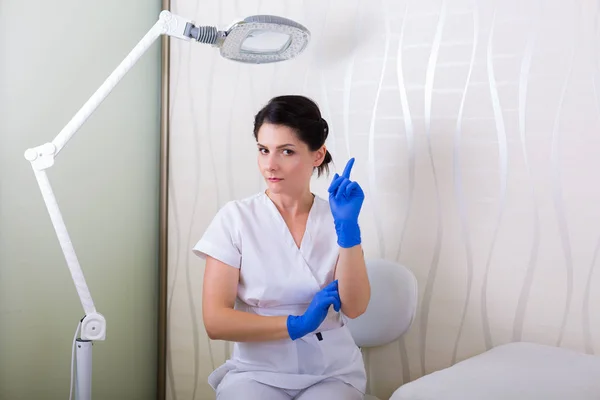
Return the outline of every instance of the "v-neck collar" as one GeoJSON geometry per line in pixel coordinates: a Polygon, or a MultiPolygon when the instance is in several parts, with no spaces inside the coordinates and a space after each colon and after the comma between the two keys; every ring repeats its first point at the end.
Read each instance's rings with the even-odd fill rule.
{"type": "Polygon", "coordinates": [[[264,200],[267,204],[271,211],[271,213],[280,229],[279,230],[285,240],[291,247],[300,252],[308,246],[309,246],[312,239],[310,233],[313,227],[313,217],[318,206],[317,196],[313,194],[313,202],[309,211],[305,228],[299,247],[296,244],[292,234],[279,210],[271,198],[264,191],[262,194],[264,200]]]}

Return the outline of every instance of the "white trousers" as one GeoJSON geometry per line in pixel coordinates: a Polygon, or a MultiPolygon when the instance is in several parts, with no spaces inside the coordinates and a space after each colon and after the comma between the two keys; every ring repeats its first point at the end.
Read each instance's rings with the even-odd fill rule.
{"type": "Polygon", "coordinates": [[[240,399],[249,400],[314,400],[363,400],[364,396],[360,391],[342,381],[334,379],[328,379],[302,390],[293,390],[283,389],[263,384],[251,379],[244,379],[234,383],[221,385],[217,388],[216,397],[217,400],[236,400],[240,399]]]}

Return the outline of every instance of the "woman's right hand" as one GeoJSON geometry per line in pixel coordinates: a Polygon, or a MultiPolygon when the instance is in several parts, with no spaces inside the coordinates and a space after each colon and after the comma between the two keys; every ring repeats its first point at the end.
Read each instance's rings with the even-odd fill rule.
{"type": "Polygon", "coordinates": [[[300,316],[289,315],[287,319],[287,326],[289,335],[292,340],[302,337],[318,328],[327,316],[329,307],[333,305],[335,311],[338,313],[341,307],[341,303],[338,291],[338,281],[334,280],[314,296],[309,306],[304,314],[300,316]]]}

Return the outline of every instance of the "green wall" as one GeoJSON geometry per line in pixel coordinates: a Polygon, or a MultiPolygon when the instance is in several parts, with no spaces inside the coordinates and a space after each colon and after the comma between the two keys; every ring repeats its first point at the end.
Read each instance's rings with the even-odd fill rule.
{"type": "MultiPolygon", "coordinates": [[[[53,1],[0,0],[0,400],[68,399],[72,340],[83,311],[29,163],[22,157],[25,149],[51,141],[158,18],[161,4],[158,0],[53,1]]],[[[156,335],[157,308],[160,70],[160,44],[159,40],[135,66],[62,151],[48,173],[98,311],[107,318],[107,339],[94,345],[93,376],[93,399],[153,399],[156,395],[156,335]]]]}

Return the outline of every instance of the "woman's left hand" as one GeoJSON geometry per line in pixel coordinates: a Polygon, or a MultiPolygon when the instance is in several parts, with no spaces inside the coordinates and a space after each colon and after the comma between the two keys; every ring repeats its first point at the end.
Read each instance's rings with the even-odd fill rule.
{"type": "Polygon", "coordinates": [[[360,231],[358,223],[358,219],[363,202],[365,197],[362,189],[358,183],[350,180],[350,175],[355,159],[351,158],[348,162],[341,176],[336,173],[329,187],[329,202],[334,221],[340,247],[347,248],[352,247],[361,243],[360,231]]]}

